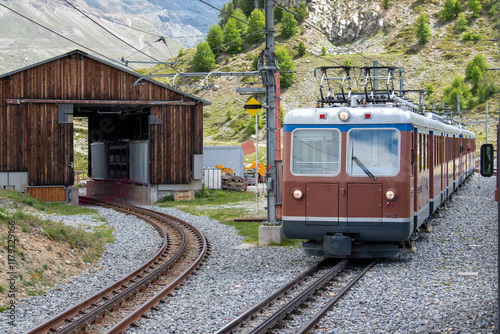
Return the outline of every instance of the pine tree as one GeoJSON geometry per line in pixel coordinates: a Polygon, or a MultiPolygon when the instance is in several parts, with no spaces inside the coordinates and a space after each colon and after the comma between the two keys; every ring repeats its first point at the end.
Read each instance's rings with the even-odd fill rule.
{"type": "Polygon", "coordinates": [[[239,0],[239,5],[246,17],[250,16],[251,12],[255,9],[254,0],[239,0]]]}
{"type": "Polygon", "coordinates": [[[415,27],[415,33],[419,44],[426,44],[429,42],[431,34],[429,25],[427,23],[427,18],[425,14],[421,13],[419,17],[417,19],[415,27]]]}
{"type": "Polygon", "coordinates": [[[215,66],[215,58],[207,41],[202,41],[197,45],[197,49],[193,61],[193,65],[194,71],[199,72],[208,72],[212,70],[215,66]]]}
{"type": "Polygon", "coordinates": [[[291,37],[297,33],[297,22],[293,14],[292,14],[288,12],[283,12],[283,17],[281,29],[281,33],[284,38],[288,38],[291,37]]]}
{"type": "Polygon", "coordinates": [[[283,47],[277,46],[275,50],[276,57],[278,58],[279,69],[280,73],[280,82],[281,88],[287,88],[291,86],[296,77],[295,73],[282,73],[288,71],[295,71],[295,64],[292,59],[287,52],[283,47]]]}
{"type": "Polygon", "coordinates": [[[462,11],[462,7],[461,3],[456,0],[446,0],[440,15],[441,15],[441,19],[445,21],[449,21],[456,18],[461,11],[462,11]]]}
{"type": "Polygon", "coordinates": [[[300,56],[304,56],[306,53],[306,49],[305,45],[303,41],[300,41],[298,48],[298,55],[300,56]]]}
{"type": "Polygon", "coordinates": [[[470,0],[469,2],[468,0],[467,6],[473,13],[473,17],[476,18],[477,18],[481,15],[480,14],[482,8],[481,3],[477,0],[470,0]]]}
{"type": "Polygon", "coordinates": [[[243,36],[245,33],[248,26],[246,23],[247,22],[247,18],[246,16],[240,8],[238,8],[233,12],[233,16],[237,27],[240,33],[240,36],[243,36]]]}
{"type": "Polygon", "coordinates": [[[240,32],[238,29],[234,18],[230,18],[227,23],[224,30],[224,43],[231,43],[228,46],[227,52],[233,54],[241,52],[242,48],[242,41],[240,37],[240,32]]]}
{"type": "Polygon", "coordinates": [[[280,2],[278,6],[277,4],[274,8],[274,19],[279,22],[281,22],[283,18],[283,11],[282,6],[283,6],[280,2]]]}
{"type": "Polygon", "coordinates": [[[262,11],[258,9],[254,9],[251,14],[249,20],[249,25],[247,29],[247,34],[255,33],[248,36],[247,41],[251,43],[256,43],[261,42],[264,36],[263,29],[265,25],[265,17],[262,11]]]}
{"type": "Polygon", "coordinates": [[[456,24],[455,29],[459,31],[466,31],[467,29],[467,20],[465,19],[465,15],[462,13],[460,13],[456,24]]]}
{"type": "Polygon", "coordinates": [[[220,26],[216,24],[209,27],[206,40],[213,51],[214,55],[218,55],[221,51],[222,50],[218,49],[224,42],[223,32],[221,27],[220,26]]]}
{"type": "Polygon", "coordinates": [[[297,12],[297,17],[301,22],[304,21],[307,15],[307,8],[305,3],[301,0],[299,4],[299,6],[297,12]]]}
{"type": "Polygon", "coordinates": [[[321,56],[325,56],[327,52],[326,46],[323,44],[321,50],[321,56]]]}
{"type": "Polygon", "coordinates": [[[224,4],[218,16],[220,19],[219,24],[222,28],[223,27],[227,24],[228,19],[230,18],[233,13],[235,9],[235,7],[233,3],[229,2],[228,4],[224,4]]]}

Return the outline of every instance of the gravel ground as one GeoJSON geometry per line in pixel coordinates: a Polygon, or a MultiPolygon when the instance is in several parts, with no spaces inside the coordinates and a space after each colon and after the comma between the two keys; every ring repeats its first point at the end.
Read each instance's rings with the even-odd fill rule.
{"type": "MultiPolygon", "coordinates": [[[[497,276],[497,204],[494,200],[495,178],[481,179],[481,188],[478,188],[477,175],[454,195],[454,200],[447,202],[441,218],[432,219],[433,231],[417,240],[417,252],[400,258],[383,260],[359,282],[327,316],[315,333],[495,333],[498,317],[497,276]]],[[[300,250],[275,247],[241,249],[242,240],[232,228],[205,217],[195,217],[175,209],[163,208],[159,210],[185,220],[199,228],[212,244],[212,254],[197,275],[182,287],[168,303],[160,305],[160,311],[152,311],[149,319],[142,319],[140,328],[129,329],[128,333],[212,333],[307,268],[319,259],[304,256],[300,250]]],[[[79,300],[90,285],[105,279],[109,282],[128,271],[121,268],[123,257],[135,257],[143,253],[146,232],[134,232],[142,225],[133,223],[133,227],[116,227],[128,231],[125,236],[114,238],[120,246],[110,245],[103,260],[106,266],[103,270],[88,273],[74,280],[74,284],[64,284],[63,291],[52,291],[45,296],[32,298],[18,308],[16,333],[22,332],[70,305],[69,296],[78,295],[71,300],[79,300]],[[125,244],[131,238],[137,238],[135,245],[125,244]],[[139,249],[127,249],[136,245],[139,249]]],[[[2,314],[0,332],[13,331],[6,324],[6,317],[2,314]]],[[[126,217],[118,226],[125,225],[132,217],[126,217]]]]}
{"type": "MultiPolygon", "coordinates": [[[[160,246],[162,241],[156,230],[147,223],[132,216],[122,214],[110,209],[96,208],[109,224],[115,228],[114,234],[115,242],[107,246],[102,258],[98,265],[69,282],[63,283],[49,291],[45,295],[32,297],[24,301],[18,300],[15,310],[15,326],[10,325],[7,311],[0,314],[0,333],[23,333],[50,319],[59,313],[84,299],[92,294],[92,292],[102,290],[135,269],[156,253],[160,246]]],[[[88,229],[96,225],[102,225],[104,222],[93,220],[95,216],[80,215],[76,216],[50,216],[44,217],[59,220],[70,226],[79,226],[88,229]]]]}

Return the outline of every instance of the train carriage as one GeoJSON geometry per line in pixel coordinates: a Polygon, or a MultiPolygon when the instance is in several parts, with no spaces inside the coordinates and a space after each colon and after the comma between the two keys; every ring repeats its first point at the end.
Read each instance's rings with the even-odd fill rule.
{"type": "Polygon", "coordinates": [[[306,254],[327,257],[339,257],[362,258],[395,256],[410,244],[416,232],[434,212],[473,171],[475,149],[474,134],[458,125],[450,124],[440,117],[432,113],[423,114],[403,103],[367,103],[353,97],[348,105],[337,105],[321,108],[298,109],[288,112],[284,120],[283,209],[282,223],[284,236],[290,239],[306,239],[302,246],[306,254]]]}

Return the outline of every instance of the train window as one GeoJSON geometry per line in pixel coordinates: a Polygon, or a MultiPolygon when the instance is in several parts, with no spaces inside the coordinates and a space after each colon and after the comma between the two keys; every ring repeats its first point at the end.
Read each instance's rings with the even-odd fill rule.
{"type": "Polygon", "coordinates": [[[348,133],[347,146],[347,173],[353,176],[367,177],[371,174],[374,176],[394,176],[398,174],[400,163],[400,134],[398,130],[392,129],[353,129],[348,133]]]}
{"type": "Polygon", "coordinates": [[[330,129],[326,130],[297,130],[293,132],[292,147],[292,159],[291,170],[293,174],[310,175],[323,175],[334,176],[339,173],[340,147],[340,131],[336,129],[330,129]]]}

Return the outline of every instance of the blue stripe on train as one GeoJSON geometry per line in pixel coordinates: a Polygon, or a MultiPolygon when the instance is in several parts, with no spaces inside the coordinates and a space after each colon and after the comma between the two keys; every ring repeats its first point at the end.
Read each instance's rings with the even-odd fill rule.
{"type": "Polygon", "coordinates": [[[342,132],[346,132],[354,128],[358,129],[361,128],[395,128],[401,131],[414,131],[414,126],[410,124],[284,124],[284,132],[291,132],[296,129],[338,129],[342,132]]]}

